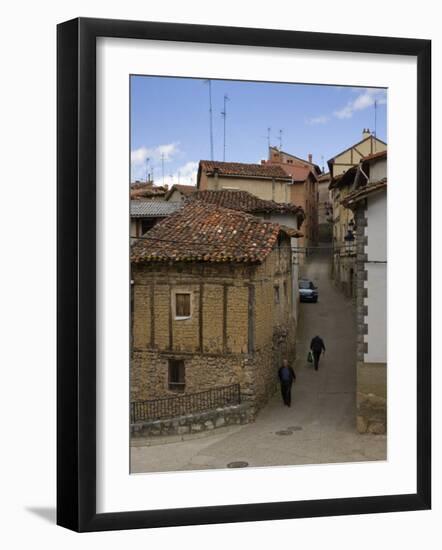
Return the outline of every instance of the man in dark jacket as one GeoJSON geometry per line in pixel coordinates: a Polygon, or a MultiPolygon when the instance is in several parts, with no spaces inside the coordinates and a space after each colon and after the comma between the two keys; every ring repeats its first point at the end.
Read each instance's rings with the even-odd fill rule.
{"type": "Polygon", "coordinates": [[[289,407],[291,406],[291,388],[293,383],[296,378],[293,368],[288,366],[288,361],[284,359],[282,362],[282,365],[278,372],[279,377],[281,386],[281,392],[284,404],[289,407]]]}
{"type": "Polygon", "coordinates": [[[312,340],[310,346],[310,348],[312,352],[314,360],[314,366],[315,370],[318,370],[320,356],[322,352],[325,352],[325,347],[324,342],[321,337],[317,336],[315,336],[312,340]]]}

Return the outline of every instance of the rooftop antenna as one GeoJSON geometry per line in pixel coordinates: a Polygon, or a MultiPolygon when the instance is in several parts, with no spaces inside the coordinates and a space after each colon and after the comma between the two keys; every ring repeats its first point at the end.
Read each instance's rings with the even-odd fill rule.
{"type": "Polygon", "coordinates": [[[374,145],[374,152],[376,152],[376,146],[377,128],[377,101],[375,98],[374,105],[374,138],[375,136],[374,145]]]}
{"type": "Polygon", "coordinates": [[[223,131],[224,135],[223,154],[223,161],[225,161],[226,151],[226,123],[227,113],[226,104],[228,100],[229,102],[229,98],[227,94],[224,94],[224,108],[222,112],[221,111],[221,115],[223,118],[223,131]]]}
{"type": "Polygon", "coordinates": [[[281,128],[279,131],[279,143],[280,147],[279,148],[281,152],[282,149],[282,139],[283,131],[281,128]]]}
{"type": "Polygon", "coordinates": [[[204,82],[208,84],[209,94],[209,112],[210,134],[210,149],[211,159],[213,162],[214,158],[213,135],[213,127],[212,106],[212,93],[211,80],[209,79],[204,82]]]}
{"type": "Polygon", "coordinates": [[[268,127],[267,130],[267,138],[268,148],[270,149],[271,130],[271,127],[268,127]]]}
{"type": "Polygon", "coordinates": [[[324,157],[325,156],[321,155],[322,168],[322,172],[325,173],[324,157]]]}
{"type": "Polygon", "coordinates": [[[162,179],[163,187],[165,182],[164,169],[164,153],[162,153],[161,156],[162,172],[162,179]]]}
{"type": "Polygon", "coordinates": [[[149,157],[146,157],[145,161],[146,167],[146,184],[148,181],[148,166],[150,159],[149,157]]]}

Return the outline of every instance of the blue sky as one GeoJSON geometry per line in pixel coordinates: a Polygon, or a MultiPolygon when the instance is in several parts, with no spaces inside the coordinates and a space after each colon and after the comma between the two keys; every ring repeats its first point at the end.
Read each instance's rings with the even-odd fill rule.
{"type": "MultiPolygon", "coordinates": [[[[328,159],[361,139],[363,128],[375,129],[374,101],[377,101],[377,136],[386,142],[386,119],[387,95],[385,90],[331,86],[211,80],[214,147],[214,160],[223,160],[223,98],[227,93],[226,161],[257,163],[267,156],[267,128],[271,127],[270,138],[271,145],[279,146],[279,130],[282,129],[282,149],[305,159],[311,152],[314,161],[322,167],[328,159]]],[[[132,180],[145,178],[147,172],[153,173],[155,184],[163,184],[162,155],[164,156],[164,183],[194,184],[199,160],[210,160],[209,103],[209,88],[207,82],[201,79],[137,76],[131,76],[131,160],[132,180]]]]}

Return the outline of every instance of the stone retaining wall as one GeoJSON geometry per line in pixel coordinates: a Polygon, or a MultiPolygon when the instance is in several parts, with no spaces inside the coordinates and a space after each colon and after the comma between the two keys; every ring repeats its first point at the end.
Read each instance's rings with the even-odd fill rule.
{"type": "Polygon", "coordinates": [[[169,436],[193,434],[214,430],[221,427],[245,424],[254,421],[254,417],[253,410],[248,403],[217,409],[204,412],[191,414],[178,417],[159,420],[148,421],[131,424],[131,436],[135,438],[138,437],[147,437],[151,438],[169,436]]]}

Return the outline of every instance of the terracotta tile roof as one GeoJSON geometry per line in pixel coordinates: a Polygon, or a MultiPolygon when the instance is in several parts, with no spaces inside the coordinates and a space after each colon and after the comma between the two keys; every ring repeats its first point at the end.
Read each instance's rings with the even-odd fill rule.
{"type": "Polygon", "coordinates": [[[288,175],[280,165],[268,164],[253,164],[230,162],[222,162],[201,160],[200,163],[199,168],[210,175],[217,171],[220,176],[231,176],[255,178],[291,180],[288,175]]]}
{"type": "Polygon", "coordinates": [[[153,201],[131,200],[130,209],[130,214],[132,218],[165,217],[173,213],[181,207],[180,202],[153,201]]]}
{"type": "Polygon", "coordinates": [[[367,184],[352,192],[347,195],[341,202],[342,205],[347,208],[350,208],[360,201],[364,199],[371,194],[387,188],[387,178],[380,179],[381,180],[367,184]]]}
{"type": "Polygon", "coordinates": [[[163,196],[167,193],[167,188],[162,186],[155,186],[150,182],[145,183],[136,183],[131,185],[130,195],[131,199],[138,200],[145,198],[149,198],[154,197],[163,196]]]}
{"type": "Polygon", "coordinates": [[[277,224],[266,222],[252,215],[196,201],[188,204],[156,225],[131,247],[131,261],[135,263],[152,262],[235,262],[244,263],[262,263],[274,246],[281,231],[288,233],[277,224]]]}
{"type": "Polygon", "coordinates": [[[178,184],[174,184],[169,190],[166,195],[166,201],[170,197],[175,190],[179,191],[181,193],[186,196],[188,196],[195,192],[196,188],[196,187],[192,185],[178,184]]]}
{"type": "Polygon", "coordinates": [[[303,208],[287,203],[279,203],[269,200],[264,200],[246,191],[236,190],[224,190],[205,190],[194,192],[188,200],[193,201],[201,201],[207,203],[214,204],[222,207],[249,213],[288,213],[304,215],[303,208]]]}

